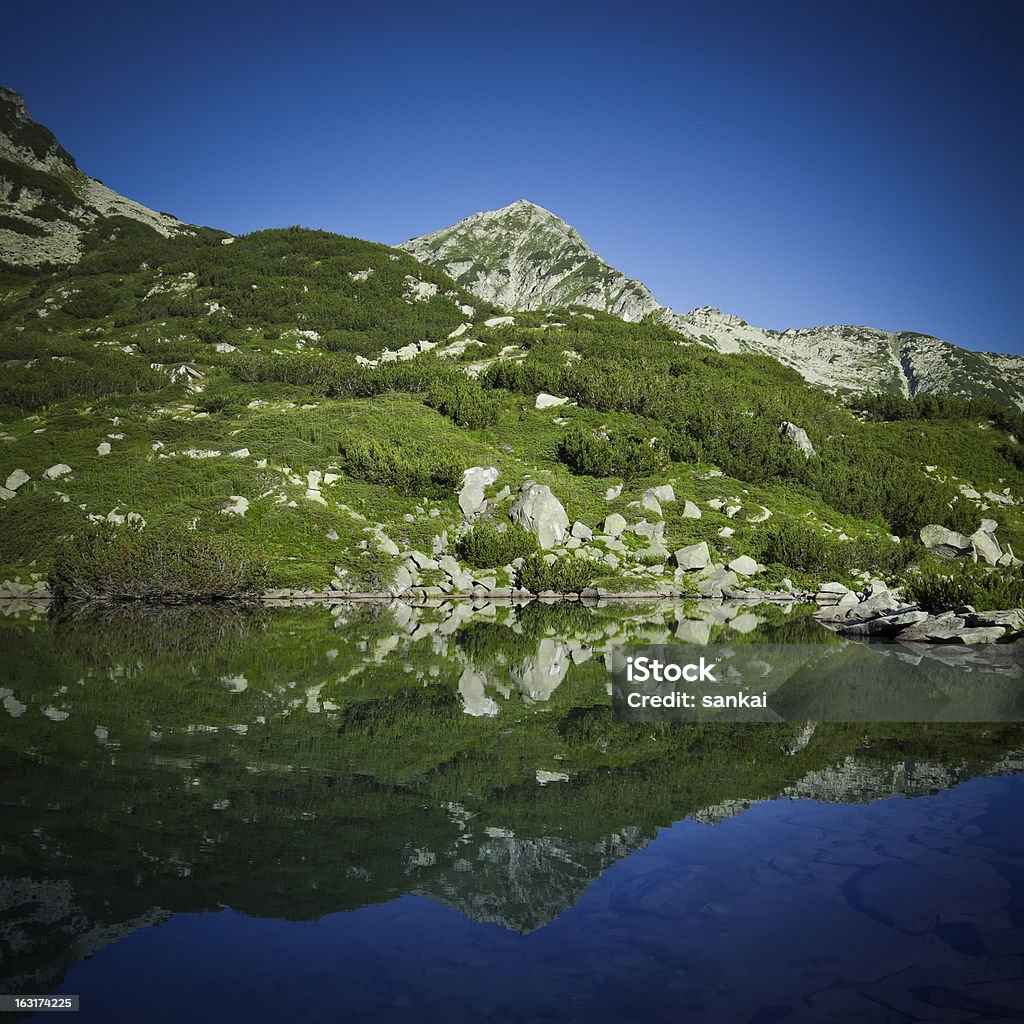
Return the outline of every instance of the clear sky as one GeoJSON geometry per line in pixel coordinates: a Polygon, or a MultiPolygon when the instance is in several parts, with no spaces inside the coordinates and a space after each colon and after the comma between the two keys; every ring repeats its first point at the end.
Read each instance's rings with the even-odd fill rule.
{"type": "Polygon", "coordinates": [[[781,328],[835,322],[926,332],[975,349],[1024,352],[1021,310],[1024,159],[1024,1],[782,0],[472,2],[177,2],[169,4],[6,0],[0,43],[0,82],[23,92],[34,117],[50,127],[88,173],[151,207],[234,232],[298,223],[392,244],[524,197],[566,218],[609,263],[648,284],[660,301],[679,310],[713,304],[761,326],[781,328]]]}

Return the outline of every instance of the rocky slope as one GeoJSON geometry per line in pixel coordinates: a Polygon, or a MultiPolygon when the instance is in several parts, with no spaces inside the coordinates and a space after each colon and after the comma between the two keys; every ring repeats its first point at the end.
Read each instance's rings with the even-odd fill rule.
{"type": "Polygon", "coordinates": [[[933,337],[910,332],[890,333],[870,327],[842,325],[796,328],[780,331],[752,326],[740,318],[712,307],[703,307],[674,318],[673,323],[682,332],[724,352],[765,354],[797,370],[809,381],[839,393],[885,392],[912,396],[941,393],[970,397],[987,397],[1024,408],[1024,357],[974,352],[933,337]]]}
{"type": "Polygon", "coordinates": [[[765,354],[797,370],[809,381],[839,393],[886,392],[912,397],[921,394],[946,393],[969,397],[988,396],[1008,405],[1024,406],[1024,357],[967,351],[940,339],[910,332],[890,333],[869,327],[840,325],[775,330],[753,326],[740,318],[708,306],[681,315],[661,305],[643,283],[629,279],[596,255],[573,227],[550,212],[522,199],[499,210],[476,213],[452,226],[406,242],[401,247],[424,262],[444,270],[473,293],[512,310],[530,310],[576,304],[604,311],[633,322],[653,314],[686,337],[724,352],[765,354]]]}
{"type": "Polygon", "coordinates": [[[173,216],[156,212],[117,193],[79,170],[73,157],[62,148],[49,130],[31,119],[21,94],[0,86],[0,261],[9,265],[29,267],[75,262],[81,256],[83,235],[98,224],[120,217],[141,223],[167,237],[189,229],[173,216]]]}

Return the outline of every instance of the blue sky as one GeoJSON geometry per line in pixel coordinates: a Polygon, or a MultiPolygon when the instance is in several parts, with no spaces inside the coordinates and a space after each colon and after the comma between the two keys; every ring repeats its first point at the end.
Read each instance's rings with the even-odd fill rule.
{"type": "Polygon", "coordinates": [[[525,197],[563,216],[609,263],[649,284],[659,300],[682,311],[707,303],[775,328],[841,322],[931,333],[970,348],[1024,352],[1020,311],[1024,94],[1024,5],[1017,2],[681,2],[351,3],[77,3],[7,0],[0,48],[0,81],[24,93],[33,116],[50,127],[88,173],[149,206],[234,232],[297,223],[391,243],[525,197]]]}

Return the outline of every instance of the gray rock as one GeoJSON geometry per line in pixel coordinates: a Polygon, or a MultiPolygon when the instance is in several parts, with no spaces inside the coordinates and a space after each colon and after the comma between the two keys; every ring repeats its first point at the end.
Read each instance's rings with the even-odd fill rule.
{"type": "Polygon", "coordinates": [[[738,583],[738,578],[734,572],[722,569],[715,572],[698,583],[698,593],[703,597],[715,598],[724,596],[724,591],[729,589],[736,588],[738,583]]]}
{"type": "Polygon", "coordinates": [[[569,400],[568,398],[555,396],[547,393],[541,392],[536,396],[535,403],[535,409],[542,410],[560,406],[566,404],[569,400]]]}
{"type": "Polygon", "coordinates": [[[401,565],[395,572],[394,582],[392,586],[388,588],[390,592],[397,594],[403,593],[409,589],[415,583],[415,579],[408,569],[401,565]]]}
{"type": "Polygon", "coordinates": [[[472,467],[464,471],[462,485],[457,499],[464,515],[468,519],[480,512],[485,504],[485,488],[495,482],[499,474],[497,467],[472,467]]]}
{"type": "Polygon", "coordinates": [[[966,616],[966,624],[971,627],[982,627],[999,626],[1008,627],[1014,630],[1024,628],[1024,608],[1013,608],[1012,609],[996,610],[980,612],[968,612],[966,616]]]}
{"type": "Polygon", "coordinates": [[[626,528],[627,523],[624,517],[618,513],[613,513],[606,517],[603,527],[603,533],[612,538],[618,538],[626,528]]]}
{"type": "Polygon", "coordinates": [[[55,480],[72,472],[71,467],[61,462],[50,467],[44,471],[43,476],[44,480],[55,480]]]}
{"type": "Polygon", "coordinates": [[[610,501],[618,498],[622,490],[622,484],[616,485],[607,489],[604,496],[606,500],[610,501]]]}
{"type": "Polygon", "coordinates": [[[16,496],[16,492],[10,490],[5,487],[0,486],[0,500],[5,501],[11,500],[16,496]]]}
{"type": "Polygon", "coordinates": [[[437,560],[440,568],[446,572],[450,576],[454,578],[462,574],[462,568],[459,562],[453,557],[449,555],[444,555],[437,560]]]}
{"type": "Polygon", "coordinates": [[[562,543],[568,534],[569,520],[564,507],[547,485],[536,483],[529,483],[524,485],[519,496],[510,510],[510,519],[533,534],[542,548],[548,549],[562,543]]]}
{"type": "Polygon", "coordinates": [[[981,528],[970,536],[973,557],[975,561],[982,561],[989,565],[997,565],[1004,554],[995,536],[995,525],[993,520],[984,520],[981,528]],[[993,524],[989,530],[985,528],[987,524],[993,524]]]}
{"type": "Polygon", "coordinates": [[[701,511],[697,505],[690,500],[686,500],[682,514],[684,518],[695,519],[701,519],[702,515],[701,511]]]}
{"type": "Polygon", "coordinates": [[[29,475],[24,470],[19,468],[10,473],[6,481],[5,486],[7,490],[16,492],[20,487],[30,479],[29,475]]]}
{"type": "Polygon", "coordinates": [[[673,487],[669,484],[663,484],[649,490],[657,500],[662,503],[669,503],[674,502],[676,498],[673,487]]]}
{"type": "Polygon", "coordinates": [[[409,554],[411,559],[419,569],[428,569],[435,570],[440,568],[439,562],[423,553],[413,549],[409,554]]]}
{"type": "Polygon", "coordinates": [[[389,538],[385,533],[379,531],[374,534],[375,545],[377,550],[383,553],[396,556],[401,552],[396,543],[389,538]]]}
{"type": "Polygon", "coordinates": [[[930,524],[920,528],[920,542],[930,551],[940,557],[947,558],[958,558],[972,548],[971,540],[958,532],[950,530],[936,524],[930,524]]]}
{"type": "Polygon", "coordinates": [[[710,552],[707,543],[703,541],[699,543],[678,549],[674,554],[675,563],[681,569],[688,571],[706,568],[711,562],[710,552]]]}
{"type": "Polygon", "coordinates": [[[740,575],[748,576],[756,574],[760,569],[756,560],[747,555],[741,555],[728,564],[729,569],[740,575]]]}
{"type": "Polygon", "coordinates": [[[663,515],[661,506],[653,490],[649,490],[645,491],[641,499],[640,504],[644,509],[653,513],[659,517],[663,515]]]}
{"type": "Polygon", "coordinates": [[[849,590],[845,585],[837,582],[826,582],[818,585],[818,593],[824,593],[838,595],[846,594],[849,590]]]}
{"type": "Polygon", "coordinates": [[[779,432],[780,436],[789,438],[800,451],[804,454],[807,459],[816,454],[813,446],[805,430],[797,425],[788,421],[783,421],[780,427],[779,432]]]}
{"type": "Polygon", "coordinates": [[[571,531],[571,535],[576,538],[583,540],[589,540],[593,538],[593,533],[592,529],[579,521],[573,523],[571,531]]]}
{"type": "Polygon", "coordinates": [[[838,631],[841,636],[894,636],[901,633],[904,628],[914,625],[928,619],[928,613],[920,610],[909,610],[897,614],[875,618],[868,621],[842,626],[838,631]]]}

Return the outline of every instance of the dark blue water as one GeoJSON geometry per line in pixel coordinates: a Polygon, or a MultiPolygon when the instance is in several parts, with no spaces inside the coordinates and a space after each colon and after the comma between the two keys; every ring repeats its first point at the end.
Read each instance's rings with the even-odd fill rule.
{"type": "MultiPolygon", "coordinates": [[[[701,613],[722,620],[727,608],[690,609],[668,602],[633,608],[360,608],[87,610],[48,619],[38,612],[0,621],[0,994],[79,994],[78,1024],[345,1022],[615,1022],[727,1023],[1024,1022],[1024,734],[1014,723],[618,723],[611,714],[607,655],[618,641],[661,643],[701,613]]],[[[751,635],[749,613],[734,609],[748,642],[806,641],[807,622],[772,607],[751,635]]],[[[978,686],[979,708],[990,694],[964,667],[937,663],[936,679],[978,686]]]]}
{"type": "Polygon", "coordinates": [[[81,1022],[280,1021],[697,1021],[761,1023],[799,1021],[1020,1021],[1024,1015],[1024,777],[974,779],[934,796],[851,805],[785,800],[763,803],[714,825],[684,821],[664,830],[646,848],[615,863],[591,884],[573,908],[527,935],[472,920],[436,901],[415,895],[310,922],[259,919],[232,912],[175,915],[166,923],[138,931],[70,969],[58,991],[82,995],[81,1022]]]}

